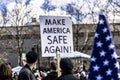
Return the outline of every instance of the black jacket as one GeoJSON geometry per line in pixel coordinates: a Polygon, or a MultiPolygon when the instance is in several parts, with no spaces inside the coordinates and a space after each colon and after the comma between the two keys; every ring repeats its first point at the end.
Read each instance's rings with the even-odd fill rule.
{"type": "Polygon", "coordinates": [[[18,80],[36,80],[35,76],[28,65],[26,64],[21,70],[18,77],[18,80]]]}
{"type": "Polygon", "coordinates": [[[80,80],[78,79],[73,75],[71,71],[70,72],[66,72],[62,73],[62,75],[55,80],[80,80]]]}
{"type": "Polygon", "coordinates": [[[57,72],[51,72],[47,74],[48,75],[41,80],[55,80],[57,77],[57,72]]]}

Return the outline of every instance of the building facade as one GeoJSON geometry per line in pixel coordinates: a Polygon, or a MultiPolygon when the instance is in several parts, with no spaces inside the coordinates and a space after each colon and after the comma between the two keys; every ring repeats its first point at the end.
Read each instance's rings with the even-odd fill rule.
{"type": "MultiPolygon", "coordinates": [[[[40,66],[44,65],[48,65],[51,58],[42,58],[41,55],[41,43],[40,38],[41,40],[40,33],[40,29],[39,25],[33,25],[29,26],[16,26],[4,27],[0,27],[0,53],[0,61],[4,61],[11,62],[12,65],[14,66],[18,65],[19,59],[20,54],[25,53],[27,53],[33,47],[35,47],[37,53],[38,51],[39,53],[40,62],[38,62],[42,65],[40,66]]],[[[96,24],[80,24],[78,25],[73,25],[73,37],[74,51],[79,51],[89,55],[91,55],[94,38],[94,35],[96,27],[96,24]]],[[[110,24],[110,28],[112,32],[116,47],[117,54],[120,56],[120,27],[119,29],[120,25],[119,23],[115,23],[117,24],[110,24]]]]}

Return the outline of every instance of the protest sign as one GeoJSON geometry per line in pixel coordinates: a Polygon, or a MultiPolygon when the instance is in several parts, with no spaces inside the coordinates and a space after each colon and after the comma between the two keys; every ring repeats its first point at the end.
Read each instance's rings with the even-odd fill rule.
{"type": "Polygon", "coordinates": [[[51,57],[56,56],[57,52],[58,53],[61,55],[65,56],[70,55],[73,51],[73,35],[72,26],[72,22],[70,18],[71,17],[65,16],[40,16],[40,29],[41,39],[41,43],[42,57],[51,57]]]}

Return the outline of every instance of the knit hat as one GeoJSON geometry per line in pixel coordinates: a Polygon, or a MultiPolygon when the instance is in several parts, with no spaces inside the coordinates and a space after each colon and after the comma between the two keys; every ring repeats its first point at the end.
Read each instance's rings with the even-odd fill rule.
{"type": "Polygon", "coordinates": [[[72,70],[73,69],[73,65],[72,61],[68,58],[63,58],[62,60],[61,58],[60,64],[60,68],[64,71],[72,70]]]}
{"type": "Polygon", "coordinates": [[[26,56],[27,63],[32,63],[36,62],[38,58],[38,54],[36,52],[32,51],[31,51],[27,53],[26,56]]]}

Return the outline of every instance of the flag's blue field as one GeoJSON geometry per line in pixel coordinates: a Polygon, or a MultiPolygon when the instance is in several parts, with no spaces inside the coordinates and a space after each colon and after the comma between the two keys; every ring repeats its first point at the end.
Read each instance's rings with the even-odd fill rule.
{"type": "Polygon", "coordinates": [[[117,56],[114,43],[111,32],[109,28],[108,22],[107,21],[104,15],[103,14],[99,14],[99,22],[98,22],[94,38],[94,44],[91,57],[91,62],[88,74],[88,80],[119,80],[118,77],[118,73],[119,65],[117,61],[117,56]]]}

